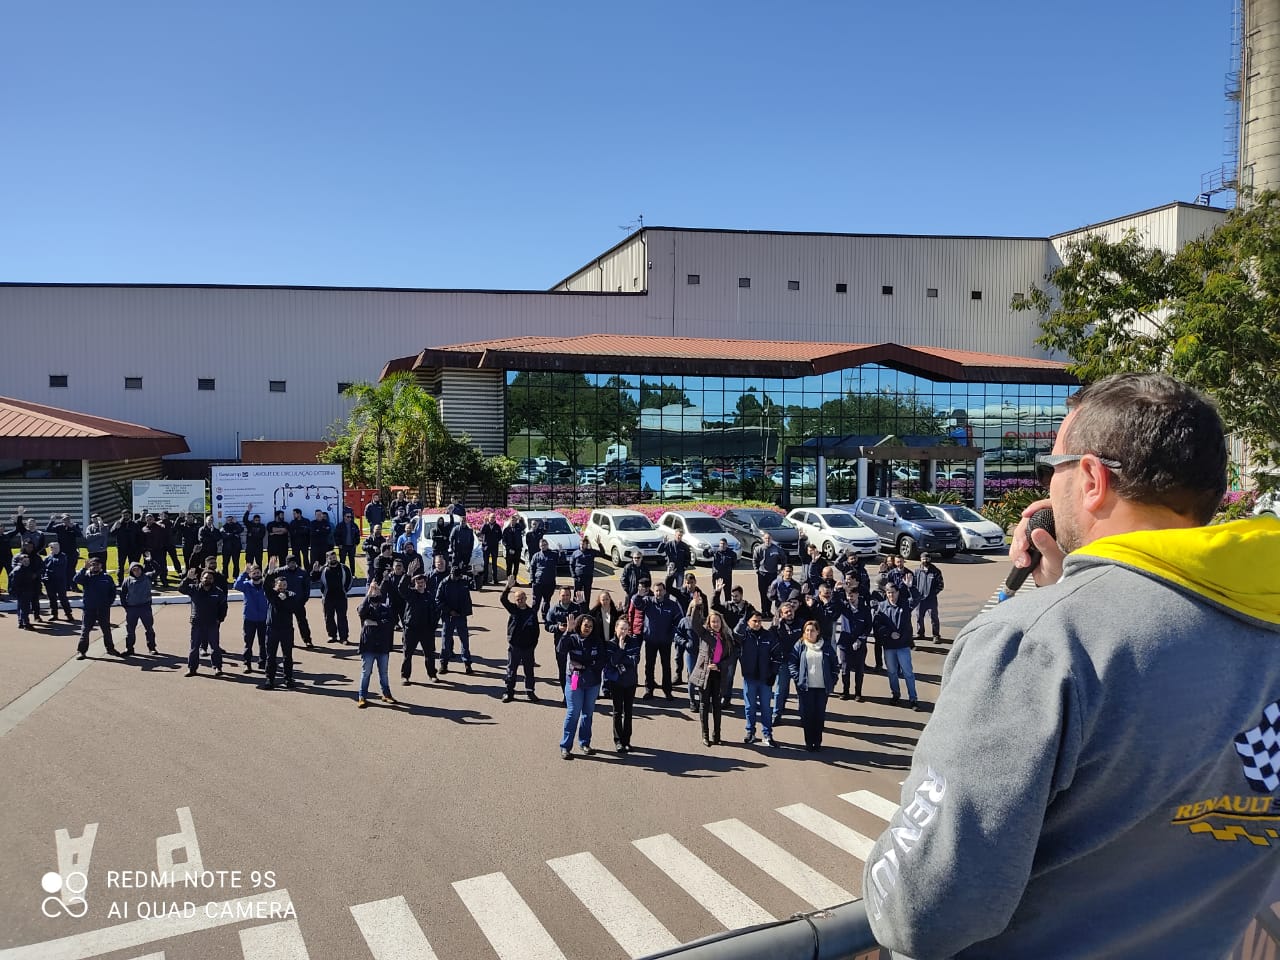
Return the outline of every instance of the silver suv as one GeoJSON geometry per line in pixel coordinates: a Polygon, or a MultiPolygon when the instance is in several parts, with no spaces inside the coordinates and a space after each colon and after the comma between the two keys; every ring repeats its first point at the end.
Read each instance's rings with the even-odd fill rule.
{"type": "Polygon", "coordinates": [[[894,551],[906,559],[916,560],[922,551],[947,557],[953,557],[961,548],[960,533],[957,527],[933,517],[924,505],[914,500],[902,498],[863,497],[854,502],[852,512],[857,518],[877,533],[883,546],[894,551]]]}

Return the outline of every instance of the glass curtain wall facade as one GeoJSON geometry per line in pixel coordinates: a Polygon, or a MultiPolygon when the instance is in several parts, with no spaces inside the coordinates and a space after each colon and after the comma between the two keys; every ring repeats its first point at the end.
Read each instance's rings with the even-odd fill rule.
{"type": "MultiPolygon", "coordinates": [[[[510,496],[513,507],[558,504],[580,506],[710,498],[777,500],[781,492],[784,449],[816,437],[847,438],[867,446],[887,437],[930,437],[935,443],[983,447],[988,485],[1031,478],[1034,454],[1047,451],[1066,412],[1065,399],[1076,388],[1057,385],[939,382],[874,364],[828,373],[789,379],[513,371],[506,374],[507,454],[519,462],[520,474],[510,496]]],[[[827,459],[828,497],[834,502],[853,497],[857,463],[827,459]]],[[[813,504],[816,494],[815,460],[795,461],[791,478],[792,504],[813,504]]],[[[940,463],[940,486],[972,499],[972,462],[940,463]]],[[[920,463],[889,464],[892,492],[908,494],[921,488],[920,463]]]]}

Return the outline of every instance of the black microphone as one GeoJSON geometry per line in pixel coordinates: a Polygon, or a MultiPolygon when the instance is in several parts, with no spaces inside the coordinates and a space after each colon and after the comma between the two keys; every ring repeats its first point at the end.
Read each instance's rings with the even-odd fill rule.
{"type": "Polygon", "coordinates": [[[1039,564],[1042,558],[1040,551],[1035,547],[1031,537],[1031,532],[1036,529],[1046,530],[1051,536],[1057,537],[1052,509],[1046,507],[1037,511],[1029,518],[1026,530],[1026,548],[1030,557],[1030,563],[1025,567],[1013,567],[1006,579],[1005,586],[999,595],[998,602],[1002,602],[1015,594],[1039,564]]]}

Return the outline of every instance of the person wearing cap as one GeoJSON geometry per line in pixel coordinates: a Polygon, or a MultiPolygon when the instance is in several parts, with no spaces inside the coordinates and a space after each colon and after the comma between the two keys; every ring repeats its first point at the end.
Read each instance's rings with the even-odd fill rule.
{"type": "Polygon", "coordinates": [[[441,620],[441,661],[440,672],[445,673],[453,656],[453,640],[456,632],[461,648],[461,657],[466,675],[473,674],[469,637],[469,618],[473,612],[468,565],[461,563],[453,565],[448,579],[439,584],[436,595],[436,604],[441,620]]]}
{"type": "Polygon", "coordinates": [[[216,571],[206,568],[200,571],[192,568],[177,589],[190,598],[190,645],[187,677],[197,676],[202,648],[208,647],[215,676],[223,676],[223,653],[220,643],[220,626],[228,612],[227,595],[216,584],[216,571]]]}
{"type": "Polygon", "coordinates": [[[733,573],[739,559],[738,552],[729,546],[727,538],[722,537],[716,550],[711,553],[712,579],[713,593],[722,591],[727,594],[733,587],[733,573]]]}
{"type": "Polygon", "coordinates": [[[915,612],[917,624],[917,640],[925,640],[925,622],[926,614],[930,615],[934,642],[941,641],[939,609],[939,596],[944,588],[943,572],[932,562],[931,554],[921,553],[920,565],[914,573],[913,582],[916,598],[915,612]]]}
{"type": "Polygon", "coordinates": [[[435,630],[439,620],[434,591],[428,590],[428,577],[421,570],[401,582],[400,590],[403,603],[403,657],[400,672],[404,686],[411,685],[413,655],[420,645],[426,660],[426,667],[429,678],[433,680],[437,679],[435,630]]]}
{"type": "Polygon", "coordinates": [[[631,561],[622,568],[619,575],[620,582],[625,599],[624,606],[629,606],[637,591],[641,581],[650,582],[650,576],[643,564],[643,555],[640,549],[633,549],[631,556],[631,561]]]}
{"type": "Polygon", "coordinates": [[[257,640],[259,664],[265,672],[267,657],[267,634],[268,602],[261,569],[251,563],[237,577],[232,587],[243,595],[243,637],[244,643],[243,664],[246,672],[252,672],[254,656],[254,641],[257,640]]]}
{"type": "Polygon", "coordinates": [[[528,698],[532,703],[539,700],[535,691],[534,656],[539,634],[536,610],[528,604],[526,591],[516,588],[515,575],[509,575],[500,598],[501,604],[508,614],[507,630],[508,654],[505,676],[506,687],[503,702],[514,701],[517,673],[522,671],[528,698]]]}
{"type": "Polygon", "coordinates": [[[333,530],[333,542],[341,564],[346,566],[353,578],[355,575],[355,566],[356,550],[360,540],[360,530],[354,519],[354,513],[350,507],[344,507],[342,518],[333,530]]]}
{"type": "Polygon", "coordinates": [[[310,573],[300,568],[300,556],[292,553],[288,558],[286,568],[282,575],[286,580],[291,599],[293,616],[297,623],[299,634],[305,647],[311,649],[313,645],[310,626],[306,614],[306,604],[310,597],[311,585],[310,573]]]}
{"type": "Polygon", "coordinates": [[[153,654],[157,652],[153,613],[153,593],[151,576],[146,573],[141,563],[135,562],[130,565],[127,576],[122,580],[119,592],[120,601],[125,613],[125,647],[126,655],[132,655],[135,649],[136,631],[139,622],[143,624],[145,641],[148,651],[153,654]]]}
{"type": "Polygon", "coordinates": [[[339,562],[338,556],[334,551],[326,555],[324,567],[316,567],[311,579],[319,581],[322,598],[323,614],[327,638],[330,643],[337,642],[346,645],[349,639],[348,608],[348,594],[353,580],[350,571],[339,562]]]}
{"type": "Polygon", "coordinates": [[[250,515],[250,509],[246,509],[243,515],[242,520],[245,536],[245,566],[255,566],[262,570],[264,546],[267,530],[261,519],[261,515],[256,513],[250,515]]]}
{"type": "MultiPolygon", "coordinates": [[[[529,556],[529,571],[533,604],[545,621],[552,597],[556,589],[556,580],[558,557],[552,550],[548,539],[540,536],[538,542],[539,550],[529,556]]],[[[538,522],[534,521],[535,529],[538,522]]]]}
{"type": "Polygon", "coordinates": [[[101,563],[95,559],[90,561],[82,571],[75,577],[73,582],[76,589],[81,592],[83,600],[82,627],[80,639],[77,649],[79,659],[86,659],[91,632],[95,626],[100,627],[108,654],[119,655],[113,643],[111,630],[110,609],[117,595],[116,585],[110,576],[103,571],[101,563]]]}

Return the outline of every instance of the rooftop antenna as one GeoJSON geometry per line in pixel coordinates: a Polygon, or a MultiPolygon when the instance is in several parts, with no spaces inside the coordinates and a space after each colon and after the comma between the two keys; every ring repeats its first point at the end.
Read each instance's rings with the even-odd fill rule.
{"type": "Polygon", "coordinates": [[[644,230],[644,221],[643,214],[639,214],[637,217],[625,224],[619,225],[619,229],[625,232],[631,232],[634,230],[644,230]]]}

